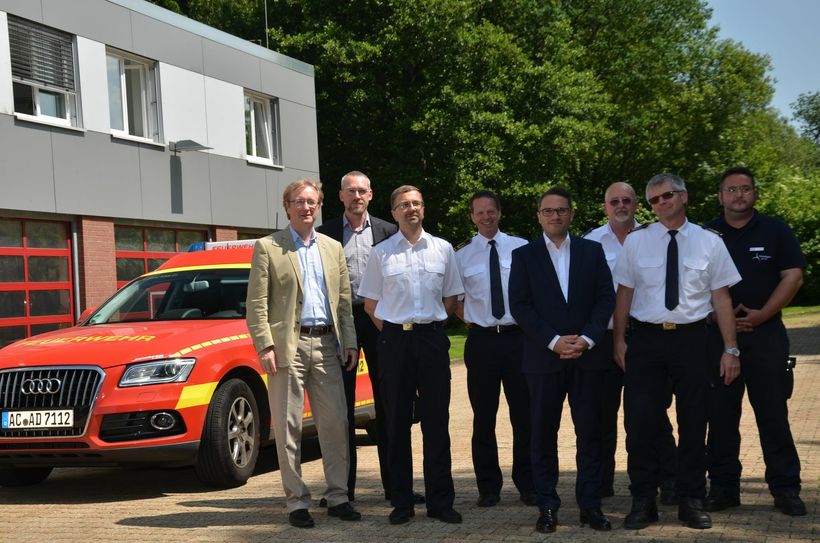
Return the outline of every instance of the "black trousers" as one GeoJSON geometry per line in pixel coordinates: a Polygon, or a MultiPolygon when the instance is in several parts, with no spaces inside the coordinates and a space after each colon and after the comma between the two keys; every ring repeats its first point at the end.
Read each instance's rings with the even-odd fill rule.
{"type": "Polygon", "coordinates": [[[380,357],[379,383],[385,410],[390,477],[391,503],[394,507],[409,508],[414,506],[411,431],[414,399],[418,393],[417,405],[423,438],[423,468],[427,509],[431,511],[440,511],[452,508],[454,501],[454,486],[452,477],[449,428],[450,383],[451,379],[449,353],[450,341],[439,323],[417,325],[410,331],[404,331],[401,325],[385,322],[378,341],[380,357]]]}
{"type": "MultiPolygon", "coordinates": [[[[781,319],[773,319],[749,333],[738,333],[738,344],[741,351],[741,374],[730,386],[724,385],[719,375],[719,366],[715,365],[709,399],[709,429],[707,443],[707,464],[711,488],[738,494],[742,467],[739,457],[740,441],[739,427],[744,390],[748,390],[749,400],[755,415],[763,457],[766,466],[765,479],[773,496],[777,496],[785,491],[801,491],[800,462],[790,429],[787,402],[791,387],[792,373],[785,370],[790,344],[781,319]]],[[[711,344],[718,354],[723,350],[719,333],[716,329],[712,334],[711,344]]]]}
{"type": "Polygon", "coordinates": [[[536,503],[540,509],[558,510],[561,502],[556,490],[559,473],[557,444],[564,399],[568,396],[576,438],[576,462],[577,472],[575,490],[576,501],[581,509],[599,509],[601,504],[600,491],[600,397],[603,386],[605,370],[597,369],[579,369],[575,364],[568,364],[562,371],[540,374],[525,373],[530,393],[532,425],[531,448],[533,476],[536,493],[536,503]]]}
{"type": "Polygon", "coordinates": [[[670,384],[675,397],[679,435],[677,460],[678,466],[676,489],[677,496],[700,498],[705,497],[705,456],[706,408],[711,363],[708,358],[707,331],[705,324],[669,330],[633,326],[626,357],[624,399],[630,490],[634,497],[654,497],[661,482],[661,461],[656,444],[658,438],[664,431],[670,384]]]}
{"type": "MultiPolygon", "coordinates": [[[[614,484],[614,476],[616,469],[615,455],[617,448],[618,424],[618,414],[621,404],[624,377],[624,373],[614,361],[612,332],[608,331],[599,348],[607,350],[607,358],[613,359],[613,363],[605,371],[603,389],[601,395],[601,490],[611,488],[614,484]]],[[[660,432],[657,437],[655,446],[659,460],[660,468],[659,478],[660,482],[675,480],[677,475],[677,448],[672,425],[665,413],[660,432]]],[[[667,401],[667,409],[672,403],[671,383],[668,388],[667,401]]]]}
{"type": "Polygon", "coordinates": [[[523,332],[519,329],[499,333],[495,330],[472,327],[469,331],[464,350],[468,393],[473,412],[472,457],[478,490],[480,495],[496,495],[500,493],[503,482],[502,472],[499,464],[497,439],[495,433],[501,386],[503,385],[513,432],[513,449],[512,480],[519,492],[530,493],[534,491],[530,453],[530,434],[531,430],[529,392],[521,367],[523,344],[523,332]]]}
{"type": "MultiPolygon", "coordinates": [[[[387,455],[387,436],[384,426],[385,416],[379,381],[379,356],[377,346],[379,332],[365,311],[363,305],[353,305],[353,315],[359,348],[363,349],[368,368],[370,381],[372,386],[376,419],[376,443],[382,483],[385,493],[389,495],[389,473],[387,455]]],[[[350,435],[350,468],[348,482],[348,491],[350,499],[354,497],[356,481],[357,461],[354,414],[355,402],[356,370],[349,372],[344,372],[344,380],[350,435]]]]}

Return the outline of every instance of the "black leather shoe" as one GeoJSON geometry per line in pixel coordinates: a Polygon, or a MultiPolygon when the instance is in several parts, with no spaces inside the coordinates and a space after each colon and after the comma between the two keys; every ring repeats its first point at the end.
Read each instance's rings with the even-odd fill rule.
{"type": "Polygon", "coordinates": [[[497,493],[493,495],[480,495],[476,503],[477,507],[491,507],[496,505],[500,501],[500,497],[497,493]]]}
{"type": "Polygon", "coordinates": [[[705,501],[705,510],[709,512],[715,512],[724,510],[733,507],[737,507],[741,505],[739,494],[729,491],[719,490],[712,487],[705,501]]]}
{"type": "Polygon", "coordinates": [[[439,510],[438,511],[430,510],[427,511],[427,516],[431,518],[435,518],[443,522],[447,523],[458,524],[462,523],[462,516],[452,508],[447,509],[439,510]]]}
{"type": "Polygon", "coordinates": [[[615,496],[614,495],[614,488],[611,484],[606,486],[602,486],[599,493],[602,498],[615,496]]]}
{"type": "Polygon", "coordinates": [[[601,509],[593,509],[583,510],[580,511],[580,524],[588,524],[592,529],[600,531],[608,531],[612,528],[609,519],[602,513],[601,509]]]}
{"type": "Polygon", "coordinates": [[[349,502],[345,502],[336,506],[329,507],[327,512],[329,516],[336,517],[344,521],[357,521],[361,519],[361,514],[353,508],[349,502]]]}
{"type": "Polygon", "coordinates": [[[520,501],[528,506],[534,506],[536,505],[534,492],[530,491],[525,492],[520,492],[520,501]]]}
{"type": "Polygon", "coordinates": [[[654,522],[658,522],[658,516],[657,505],[654,498],[633,497],[632,506],[630,511],[624,519],[624,525],[625,529],[638,530],[645,528],[654,522]]]}
{"type": "Polygon", "coordinates": [[[790,516],[803,516],[807,514],[806,506],[800,497],[798,492],[794,491],[788,491],[775,497],[774,502],[775,507],[783,513],[790,516]]]}
{"type": "Polygon", "coordinates": [[[687,527],[695,529],[707,529],[712,527],[711,519],[709,515],[705,510],[703,500],[698,498],[684,497],[680,499],[678,511],[678,517],[687,527]]]}
{"type": "Polygon", "coordinates": [[[312,528],[315,524],[313,519],[307,509],[297,509],[289,513],[289,522],[292,526],[300,528],[312,528]]]}
{"type": "Polygon", "coordinates": [[[662,505],[679,505],[679,500],[675,490],[675,480],[668,480],[661,483],[659,490],[660,497],[659,500],[662,505]]]}
{"type": "Polygon", "coordinates": [[[410,518],[414,517],[415,513],[413,508],[397,508],[399,507],[393,509],[389,516],[389,523],[393,525],[397,525],[402,524],[409,522],[410,518]]]}
{"type": "Polygon", "coordinates": [[[319,502],[319,507],[322,508],[327,508],[328,505],[327,502],[326,498],[321,498],[319,502]]]}
{"type": "Polygon", "coordinates": [[[550,509],[543,509],[536,523],[535,530],[541,533],[550,533],[555,532],[558,523],[557,512],[550,509]]]}

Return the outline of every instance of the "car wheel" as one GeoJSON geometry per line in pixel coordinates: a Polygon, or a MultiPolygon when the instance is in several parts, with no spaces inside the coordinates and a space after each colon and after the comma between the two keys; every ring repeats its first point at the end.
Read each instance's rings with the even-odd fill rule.
{"type": "Polygon", "coordinates": [[[224,488],[236,487],[244,484],[253,472],[258,458],[260,441],[259,414],[255,398],[249,386],[241,379],[232,379],[217,387],[209,406],[195,469],[198,476],[206,485],[224,488]]]}
{"type": "Polygon", "coordinates": [[[0,486],[7,487],[18,487],[34,485],[43,481],[49,476],[53,469],[52,467],[23,468],[3,467],[0,470],[0,486]]]}

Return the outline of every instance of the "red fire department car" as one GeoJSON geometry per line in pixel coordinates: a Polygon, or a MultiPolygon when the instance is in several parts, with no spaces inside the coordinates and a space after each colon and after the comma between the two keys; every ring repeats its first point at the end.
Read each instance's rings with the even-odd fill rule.
{"type": "MultiPolygon", "coordinates": [[[[22,340],[0,350],[0,486],[20,486],[42,482],[55,467],[74,466],[193,465],[199,478],[208,485],[222,487],[242,485],[253,472],[261,446],[274,439],[266,388],[267,376],[260,366],[245,323],[245,302],[253,243],[239,248],[217,243],[208,245],[207,249],[178,255],[157,269],[130,282],[75,326],[22,340]]],[[[372,391],[365,361],[361,359],[357,371],[356,424],[368,428],[375,417],[372,391]]],[[[307,399],[305,405],[305,433],[315,432],[307,399]]]]}

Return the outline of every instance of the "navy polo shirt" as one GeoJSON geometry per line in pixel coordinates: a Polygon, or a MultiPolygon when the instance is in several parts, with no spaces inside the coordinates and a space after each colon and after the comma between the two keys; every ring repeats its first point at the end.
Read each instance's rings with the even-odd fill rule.
{"type": "Polygon", "coordinates": [[[751,309],[759,309],[763,307],[780,282],[780,272],[787,269],[806,267],[807,261],[791,228],[780,219],[755,212],[755,216],[744,227],[737,229],[727,224],[722,216],[711,221],[706,226],[720,232],[731,256],[742,278],[740,282],[730,288],[734,307],[741,303],[751,309]]]}

